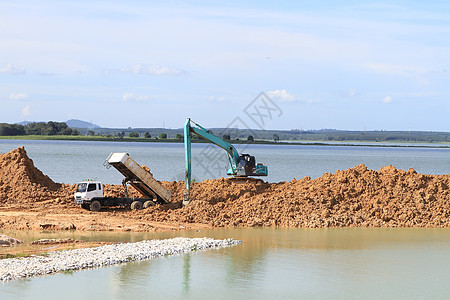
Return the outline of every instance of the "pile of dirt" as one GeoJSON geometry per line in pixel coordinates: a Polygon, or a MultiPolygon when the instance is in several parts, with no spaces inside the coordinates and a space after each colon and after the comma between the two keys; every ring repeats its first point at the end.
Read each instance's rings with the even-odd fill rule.
{"type": "Polygon", "coordinates": [[[5,204],[24,203],[49,200],[50,199],[54,199],[58,197],[58,192],[62,185],[54,182],[47,176],[43,174],[40,170],[35,167],[33,161],[28,157],[24,147],[21,147],[4,154],[0,154],[0,204],[5,204]]]}
{"type": "MultiPolygon", "coordinates": [[[[144,213],[148,221],[200,223],[216,227],[231,226],[331,227],[450,227],[450,175],[421,175],[410,169],[406,172],[390,166],[384,167],[378,171],[368,170],[363,164],[344,171],[338,171],[334,174],[325,173],[322,177],[312,180],[308,177],[298,180],[270,184],[262,181],[251,181],[237,182],[228,179],[208,180],[198,183],[194,183],[191,195],[193,200],[188,206],[181,208],[179,202],[170,205],[150,208],[144,213]]],[[[170,189],[175,200],[182,198],[183,182],[165,183],[166,188],[170,189]]]]}

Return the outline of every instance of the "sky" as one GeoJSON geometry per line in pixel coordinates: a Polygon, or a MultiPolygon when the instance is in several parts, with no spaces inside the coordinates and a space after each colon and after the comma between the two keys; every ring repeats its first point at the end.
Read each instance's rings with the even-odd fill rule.
{"type": "Polygon", "coordinates": [[[450,3],[446,1],[280,1],[102,1],[0,1],[0,122],[85,120],[104,127],[127,128],[157,127],[180,128],[188,117],[205,127],[220,127],[233,126],[268,129],[415,130],[450,132],[450,3]]]}

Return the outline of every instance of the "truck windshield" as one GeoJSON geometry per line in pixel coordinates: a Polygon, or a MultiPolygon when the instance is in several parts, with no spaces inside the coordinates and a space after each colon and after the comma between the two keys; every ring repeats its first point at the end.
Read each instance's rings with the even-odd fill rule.
{"type": "Polygon", "coordinates": [[[77,186],[76,192],[86,192],[87,187],[87,183],[79,183],[77,186]]]}

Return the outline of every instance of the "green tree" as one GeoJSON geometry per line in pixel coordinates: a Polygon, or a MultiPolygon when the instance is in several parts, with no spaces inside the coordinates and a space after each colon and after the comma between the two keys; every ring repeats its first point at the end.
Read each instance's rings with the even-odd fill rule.
{"type": "Polygon", "coordinates": [[[66,128],[62,131],[63,135],[72,135],[73,131],[72,128],[68,127],[66,128]]]}
{"type": "Polygon", "coordinates": [[[130,132],[129,135],[129,137],[134,138],[139,138],[139,133],[135,132],[130,132]]]}
{"type": "Polygon", "coordinates": [[[46,126],[45,133],[46,131],[48,135],[60,135],[64,134],[64,130],[69,127],[67,125],[65,122],[58,122],[50,121],[46,124],[45,128],[46,126]]]}
{"type": "Polygon", "coordinates": [[[250,135],[247,137],[247,141],[254,141],[254,139],[252,135],[250,135]]]}
{"type": "Polygon", "coordinates": [[[145,132],[144,135],[145,138],[151,138],[151,136],[149,132],[145,132]]]}
{"type": "Polygon", "coordinates": [[[51,126],[47,126],[43,125],[45,126],[41,127],[41,135],[55,135],[56,133],[56,131],[51,126]]]}
{"type": "Polygon", "coordinates": [[[123,131],[121,132],[120,132],[116,135],[121,139],[123,139],[124,135],[125,137],[125,132],[123,131]]]}
{"type": "Polygon", "coordinates": [[[74,136],[78,136],[80,134],[78,130],[76,129],[75,128],[72,132],[73,137],[74,136]]]}
{"type": "Polygon", "coordinates": [[[25,133],[26,135],[24,126],[19,124],[13,124],[1,123],[0,126],[0,136],[6,136],[25,135],[25,133]]]}
{"type": "Polygon", "coordinates": [[[231,139],[230,135],[226,134],[224,134],[222,138],[225,140],[231,140],[231,139]]]}
{"type": "Polygon", "coordinates": [[[280,138],[278,134],[274,134],[273,136],[273,140],[276,142],[277,142],[281,139],[280,138]]]}
{"type": "Polygon", "coordinates": [[[42,132],[45,135],[53,135],[58,134],[58,127],[57,123],[53,122],[54,121],[49,121],[43,129],[42,132]]]}
{"type": "Polygon", "coordinates": [[[25,130],[27,135],[41,135],[46,134],[46,130],[47,124],[43,122],[30,122],[32,123],[28,123],[25,127],[25,130]]]}
{"type": "Polygon", "coordinates": [[[182,140],[183,139],[183,135],[178,133],[176,135],[176,139],[178,140],[182,140]]]}
{"type": "Polygon", "coordinates": [[[96,133],[92,130],[89,130],[87,133],[88,136],[94,136],[95,134],[96,133]]]}
{"type": "Polygon", "coordinates": [[[64,122],[59,122],[49,121],[48,123],[42,122],[32,122],[26,125],[25,128],[25,133],[28,135],[57,135],[70,134],[72,133],[71,128],[67,126],[68,125],[64,122]]]}
{"type": "Polygon", "coordinates": [[[165,133],[161,133],[159,136],[160,139],[167,139],[167,134],[165,133]]]}

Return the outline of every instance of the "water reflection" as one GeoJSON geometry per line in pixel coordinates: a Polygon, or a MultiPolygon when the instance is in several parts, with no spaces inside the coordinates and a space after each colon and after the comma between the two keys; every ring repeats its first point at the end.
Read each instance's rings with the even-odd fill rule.
{"type": "Polygon", "coordinates": [[[184,256],[183,261],[184,261],[183,266],[183,289],[185,292],[189,291],[190,287],[190,260],[191,256],[190,253],[186,253],[184,256]]]}
{"type": "Polygon", "coordinates": [[[68,299],[90,298],[94,290],[98,299],[173,298],[217,298],[222,299],[241,298],[387,298],[415,297],[424,298],[449,298],[450,266],[450,229],[382,229],[378,228],[356,229],[281,229],[251,228],[243,229],[202,230],[198,232],[134,233],[53,233],[65,236],[69,234],[91,240],[117,239],[124,242],[155,238],[167,238],[175,236],[227,238],[231,236],[244,242],[239,246],[215,250],[191,252],[187,254],[160,258],[93,270],[76,272],[72,276],[58,275],[11,282],[2,285],[0,289],[0,299],[17,298],[29,299],[45,298],[46,287],[50,286],[69,295],[68,299]]]}

